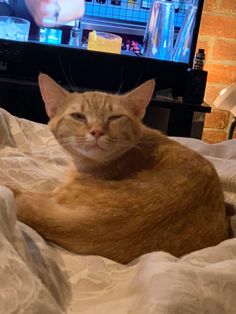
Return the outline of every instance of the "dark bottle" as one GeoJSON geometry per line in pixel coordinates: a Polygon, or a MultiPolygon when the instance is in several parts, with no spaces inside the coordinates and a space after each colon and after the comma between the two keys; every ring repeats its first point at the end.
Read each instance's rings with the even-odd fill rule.
{"type": "Polygon", "coordinates": [[[201,105],[199,104],[203,103],[206,85],[207,77],[208,72],[203,70],[205,61],[205,53],[204,49],[199,49],[197,53],[196,54],[194,61],[193,69],[188,69],[187,71],[186,82],[185,93],[183,96],[183,101],[192,104],[196,104],[201,105]]]}
{"type": "Polygon", "coordinates": [[[121,4],[121,0],[111,0],[111,4],[114,5],[120,6],[121,4]]]}
{"type": "Polygon", "coordinates": [[[101,4],[105,4],[106,2],[106,0],[96,0],[97,3],[101,4]]]}
{"type": "Polygon", "coordinates": [[[193,69],[198,70],[203,70],[205,62],[205,53],[204,49],[199,49],[195,56],[194,61],[193,69]]]}

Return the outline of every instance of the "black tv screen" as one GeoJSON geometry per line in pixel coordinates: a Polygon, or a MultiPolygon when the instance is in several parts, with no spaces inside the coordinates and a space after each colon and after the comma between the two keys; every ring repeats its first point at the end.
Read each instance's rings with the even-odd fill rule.
{"type": "MultiPolygon", "coordinates": [[[[186,82],[186,70],[192,66],[196,45],[203,4],[203,0],[174,0],[170,1],[130,0],[85,0],[84,5],[85,10],[83,16],[72,20],[67,18],[60,19],[63,15],[63,9],[60,5],[60,0],[46,0],[52,4],[50,14],[40,21],[32,13],[29,3],[37,4],[41,1],[25,0],[7,0],[0,2],[0,88],[3,92],[1,98],[6,94],[6,90],[11,91],[1,102],[8,101],[12,96],[12,91],[20,86],[20,91],[24,86],[29,92],[29,89],[37,88],[37,77],[40,72],[44,72],[50,75],[60,83],[70,90],[85,90],[94,89],[115,92],[124,92],[151,78],[156,78],[156,91],[169,88],[178,96],[182,96],[186,82]]],[[[73,1],[63,1],[71,10],[73,1]]]]}
{"type": "MultiPolygon", "coordinates": [[[[199,0],[174,0],[170,1],[132,0],[85,0],[85,3],[80,0],[77,1],[85,5],[85,10],[78,10],[77,19],[71,21],[71,15],[70,8],[73,12],[73,2],[67,1],[67,7],[71,6],[71,8],[60,7],[60,0],[54,0],[46,2],[44,14],[35,13],[41,9],[32,8],[29,3],[35,1],[14,0],[0,1],[0,38],[7,40],[26,41],[39,43],[49,45],[76,47],[78,49],[99,50],[105,52],[111,52],[125,54],[135,57],[149,58],[186,63],[188,64],[192,62],[192,55],[196,40],[196,34],[199,24],[199,16],[201,4],[199,0]],[[68,17],[64,17],[61,10],[68,11],[68,17]],[[63,16],[60,22],[60,15],[63,16]]],[[[41,1],[36,1],[39,6],[41,1]]]]}

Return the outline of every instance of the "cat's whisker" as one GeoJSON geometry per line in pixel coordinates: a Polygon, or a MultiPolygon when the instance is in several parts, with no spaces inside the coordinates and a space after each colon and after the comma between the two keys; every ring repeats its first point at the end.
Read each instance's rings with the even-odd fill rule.
{"type": "Polygon", "coordinates": [[[79,148],[77,147],[79,146],[74,143],[65,143],[61,145],[66,148],[74,147],[72,148],[79,148]]]}
{"type": "Polygon", "coordinates": [[[81,141],[81,140],[85,141],[85,138],[81,136],[82,137],[70,137],[64,138],[66,137],[61,138],[60,141],[81,141]]]}
{"type": "Polygon", "coordinates": [[[66,145],[66,144],[71,145],[80,144],[78,145],[83,144],[87,143],[84,141],[82,141],[78,142],[80,141],[61,141],[60,144],[62,145],[66,145]]]}
{"type": "Polygon", "coordinates": [[[142,144],[150,144],[148,143],[153,144],[157,143],[153,140],[140,140],[139,143],[142,144]]]}
{"type": "Polygon", "coordinates": [[[134,146],[133,148],[138,150],[142,152],[145,150],[139,146],[134,146]]]}
{"type": "Polygon", "coordinates": [[[35,151],[36,152],[38,153],[43,152],[45,153],[45,150],[55,148],[61,148],[61,145],[59,143],[55,143],[55,144],[45,146],[39,147],[36,148],[35,151]]]}
{"type": "Polygon", "coordinates": [[[59,64],[62,70],[62,74],[63,73],[68,84],[70,88],[73,92],[77,92],[77,87],[76,87],[71,74],[71,69],[68,70],[70,70],[69,75],[67,75],[62,59],[60,55],[58,55],[59,64]]]}
{"type": "Polygon", "coordinates": [[[63,144],[63,143],[68,144],[66,143],[71,144],[83,144],[87,142],[85,139],[81,139],[79,140],[60,140],[60,143],[63,144]]]}

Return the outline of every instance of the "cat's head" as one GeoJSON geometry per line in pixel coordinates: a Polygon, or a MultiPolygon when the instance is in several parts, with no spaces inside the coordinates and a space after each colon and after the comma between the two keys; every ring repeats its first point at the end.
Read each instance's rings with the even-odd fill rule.
{"type": "Polygon", "coordinates": [[[39,84],[46,111],[50,119],[49,127],[57,140],[75,159],[86,158],[103,163],[117,158],[137,144],[142,134],[143,125],[141,121],[145,113],[145,110],[151,99],[155,85],[155,80],[150,80],[130,92],[123,95],[111,94],[103,92],[70,93],[57,84],[55,81],[45,74],[40,74],[39,79],[39,84]]]}

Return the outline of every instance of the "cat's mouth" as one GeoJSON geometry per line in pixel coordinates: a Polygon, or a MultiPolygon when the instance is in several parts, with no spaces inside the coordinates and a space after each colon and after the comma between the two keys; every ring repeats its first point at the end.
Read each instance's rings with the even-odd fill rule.
{"type": "Polygon", "coordinates": [[[91,145],[86,148],[86,150],[90,151],[97,150],[105,151],[105,150],[102,146],[97,143],[96,143],[92,145],[91,145]]]}

